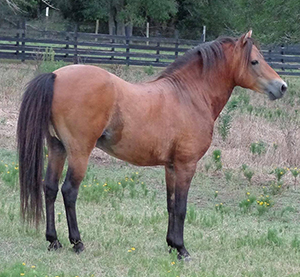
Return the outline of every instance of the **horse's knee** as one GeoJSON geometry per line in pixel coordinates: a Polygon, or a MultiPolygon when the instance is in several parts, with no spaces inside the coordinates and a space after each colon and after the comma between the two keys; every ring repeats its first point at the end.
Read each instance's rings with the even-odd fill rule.
{"type": "Polygon", "coordinates": [[[55,201],[58,191],[58,188],[56,187],[51,186],[46,184],[45,189],[45,195],[46,201],[49,200],[55,201]]]}

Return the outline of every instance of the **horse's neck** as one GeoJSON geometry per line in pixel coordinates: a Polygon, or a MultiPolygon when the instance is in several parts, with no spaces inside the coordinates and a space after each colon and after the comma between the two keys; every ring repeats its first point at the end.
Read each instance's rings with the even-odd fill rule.
{"type": "Polygon", "coordinates": [[[218,70],[213,69],[205,74],[201,74],[199,69],[194,65],[187,66],[179,72],[176,72],[165,79],[165,82],[169,82],[173,88],[172,90],[183,103],[192,104],[195,108],[199,107],[199,111],[203,110],[203,105],[206,105],[210,111],[214,120],[216,119],[226,104],[230,96],[235,85],[229,69],[221,68],[218,70]]]}

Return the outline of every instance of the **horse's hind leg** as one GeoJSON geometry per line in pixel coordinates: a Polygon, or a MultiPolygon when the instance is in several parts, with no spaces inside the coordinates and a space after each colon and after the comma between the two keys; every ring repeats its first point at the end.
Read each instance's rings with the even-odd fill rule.
{"type": "Polygon", "coordinates": [[[76,214],[76,203],[79,187],[81,182],[84,177],[87,167],[88,159],[93,147],[88,150],[77,150],[71,153],[68,153],[68,168],[66,178],[61,190],[62,190],[67,219],[68,224],[69,236],[70,243],[75,245],[73,247],[74,251],[78,253],[84,250],[84,246],[81,240],[80,234],[78,228],[76,214]]]}
{"type": "Polygon", "coordinates": [[[46,238],[50,243],[48,250],[57,249],[61,247],[59,240],[58,242],[55,226],[55,220],[54,205],[56,198],[58,190],[58,185],[60,177],[62,172],[66,157],[66,152],[64,147],[58,139],[54,137],[50,137],[47,139],[48,145],[48,165],[45,178],[45,191],[46,213],[46,238]]]}

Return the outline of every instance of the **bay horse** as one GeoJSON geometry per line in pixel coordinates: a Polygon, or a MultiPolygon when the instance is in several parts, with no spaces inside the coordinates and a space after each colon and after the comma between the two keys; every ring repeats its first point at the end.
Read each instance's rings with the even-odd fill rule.
{"type": "Polygon", "coordinates": [[[58,185],[66,158],[68,162],[67,174],[61,189],[65,207],[69,233],[69,239],[75,252],[81,252],[84,248],[78,228],[75,207],[79,186],[85,174],[91,152],[95,146],[117,158],[139,166],[148,166],[163,165],[165,169],[167,192],[168,228],[166,240],[170,248],[177,249],[179,259],[189,259],[189,254],[184,245],[183,235],[188,191],[199,160],[210,147],[215,121],[228,100],[235,86],[239,86],[267,94],[271,100],[281,98],[287,89],[287,85],[266,62],[251,38],[252,30],[238,38],[221,37],[211,42],[200,45],[189,51],[169,66],[153,81],[134,84],[125,81],[99,67],[87,65],[69,65],[55,71],[37,76],[27,85],[20,108],[17,131],[20,177],[20,188],[21,210],[23,219],[38,225],[43,213],[42,197],[44,189],[46,208],[46,238],[50,243],[48,249],[59,249],[61,245],[58,239],[55,226],[54,205],[58,191],[58,185]],[[43,163],[44,139],[48,147],[48,165],[43,183],[43,163]]]}

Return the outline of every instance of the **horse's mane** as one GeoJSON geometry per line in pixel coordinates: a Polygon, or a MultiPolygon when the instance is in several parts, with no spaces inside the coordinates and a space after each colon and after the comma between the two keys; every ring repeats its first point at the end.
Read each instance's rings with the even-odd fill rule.
{"type": "MultiPolygon", "coordinates": [[[[186,65],[192,61],[195,61],[195,59],[199,59],[199,67],[202,68],[202,74],[206,73],[213,67],[219,65],[220,61],[224,61],[226,57],[225,58],[222,45],[227,44],[235,45],[237,41],[237,38],[228,37],[221,37],[213,41],[200,44],[194,48],[190,50],[183,55],[178,58],[171,64],[159,75],[157,79],[165,78],[173,74],[174,72],[179,70],[186,65]]],[[[242,63],[243,66],[247,66],[250,56],[254,42],[251,38],[248,38],[245,45],[243,49],[244,53],[242,63]]]]}

